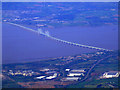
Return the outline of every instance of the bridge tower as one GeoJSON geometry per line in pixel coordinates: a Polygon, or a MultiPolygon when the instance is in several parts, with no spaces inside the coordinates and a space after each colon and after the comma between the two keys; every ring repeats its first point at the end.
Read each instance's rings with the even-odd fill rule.
{"type": "Polygon", "coordinates": [[[38,34],[43,34],[43,32],[41,28],[38,28],[38,34]]]}
{"type": "Polygon", "coordinates": [[[45,31],[45,35],[49,37],[50,36],[49,31],[45,31]]]}

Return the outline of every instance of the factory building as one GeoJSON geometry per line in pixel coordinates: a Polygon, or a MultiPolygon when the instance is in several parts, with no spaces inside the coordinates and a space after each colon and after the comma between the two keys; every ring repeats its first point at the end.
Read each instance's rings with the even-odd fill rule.
{"type": "Polygon", "coordinates": [[[119,73],[120,74],[118,71],[108,71],[110,72],[106,72],[99,78],[108,78],[119,77],[119,73]]]}
{"type": "Polygon", "coordinates": [[[57,77],[57,73],[53,73],[55,74],[53,76],[49,76],[45,78],[48,79],[50,79],[48,80],[53,79],[57,77]]]}
{"type": "Polygon", "coordinates": [[[85,72],[85,70],[83,69],[74,69],[69,72],[85,72]]]}
{"type": "Polygon", "coordinates": [[[47,76],[38,76],[40,77],[36,77],[36,79],[42,79],[46,77],[47,76]]]}
{"type": "Polygon", "coordinates": [[[65,71],[70,71],[70,69],[65,69],[65,71]]]}
{"type": "Polygon", "coordinates": [[[76,77],[65,77],[67,78],[63,78],[62,81],[77,81],[82,78],[76,77]]]}
{"type": "Polygon", "coordinates": [[[66,76],[82,76],[80,75],[84,76],[84,74],[82,73],[70,73],[66,76]]]}

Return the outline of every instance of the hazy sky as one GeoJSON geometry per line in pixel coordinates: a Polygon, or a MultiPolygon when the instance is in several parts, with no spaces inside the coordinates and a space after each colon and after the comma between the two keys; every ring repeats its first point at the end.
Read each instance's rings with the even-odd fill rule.
{"type": "Polygon", "coordinates": [[[49,2],[47,1],[52,2],[72,2],[70,1],[75,2],[116,2],[120,1],[120,0],[0,0],[3,2],[38,2],[42,1],[42,2],[44,1],[49,2]]]}

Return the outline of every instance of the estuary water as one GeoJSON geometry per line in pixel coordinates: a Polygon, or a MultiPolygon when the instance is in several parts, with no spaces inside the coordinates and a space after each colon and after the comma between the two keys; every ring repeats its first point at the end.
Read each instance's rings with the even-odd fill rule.
{"type": "MultiPolygon", "coordinates": [[[[63,43],[62,42],[58,42],[42,35],[37,34],[19,27],[5,23],[3,23],[2,32],[2,58],[3,64],[25,62],[34,61],[38,61],[42,59],[55,58],[55,57],[66,56],[74,55],[84,53],[92,52],[97,51],[97,50],[85,48],[80,47],[63,43]]],[[[118,26],[116,25],[112,25],[110,26],[92,27],[83,27],[79,26],[75,27],[70,27],[52,28],[43,28],[43,32],[48,30],[51,36],[68,41],[86,45],[94,46],[107,49],[116,50],[118,49],[118,26]]],[[[36,30],[38,29],[34,27],[35,31],[36,30]]]]}

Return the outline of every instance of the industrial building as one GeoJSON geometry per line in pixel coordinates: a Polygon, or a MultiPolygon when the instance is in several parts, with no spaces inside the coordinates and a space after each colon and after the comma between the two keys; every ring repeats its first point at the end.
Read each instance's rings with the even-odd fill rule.
{"type": "Polygon", "coordinates": [[[65,69],[65,71],[70,71],[70,69],[65,69]]]}
{"type": "Polygon", "coordinates": [[[71,72],[85,72],[85,70],[83,69],[75,69],[71,70],[71,72]]]}
{"type": "Polygon", "coordinates": [[[39,70],[44,72],[47,71],[51,70],[46,68],[44,69],[39,70]]]}
{"type": "Polygon", "coordinates": [[[118,71],[108,71],[110,72],[106,72],[99,78],[108,78],[119,77],[119,73],[120,74],[118,71]]]}
{"type": "Polygon", "coordinates": [[[50,79],[48,80],[53,79],[57,77],[57,73],[53,73],[55,74],[53,76],[49,76],[45,78],[48,79],[50,79]]]}
{"type": "Polygon", "coordinates": [[[40,77],[36,77],[36,79],[42,79],[46,77],[47,76],[38,76],[40,77]]]}
{"type": "Polygon", "coordinates": [[[84,74],[82,73],[70,73],[66,76],[82,76],[80,75],[84,76],[84,74]]]}
{"type": "Polygon", "coordinates": [[[77,81],[82,78],[76,77],[65,77],[67,78],[63,78],[62,81],[77,81]]]}

